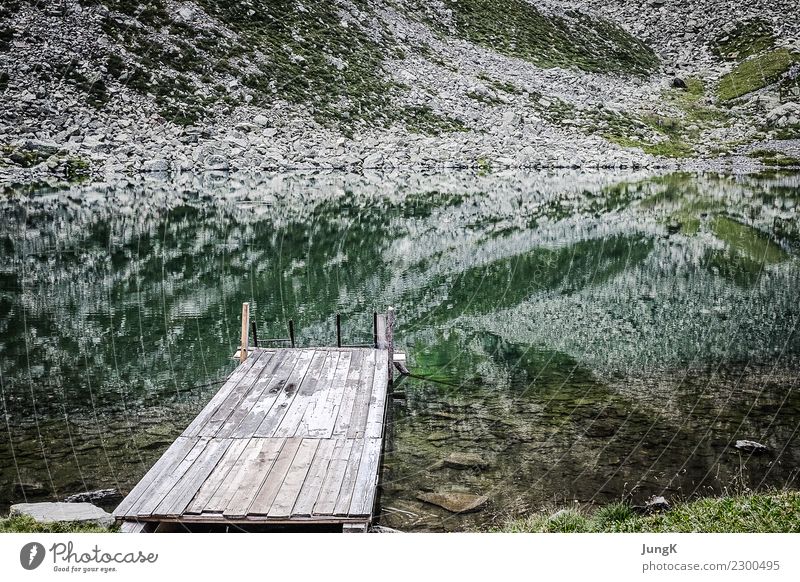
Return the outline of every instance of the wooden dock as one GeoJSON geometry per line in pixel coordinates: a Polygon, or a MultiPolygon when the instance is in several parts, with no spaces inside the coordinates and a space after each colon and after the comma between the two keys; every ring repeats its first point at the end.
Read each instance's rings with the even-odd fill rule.
{"type": "MultiPolygon", "coordinates": [[[[377,325],[375,347],[269,348],[249,347],[236,353],[241,361],[224,385],[113,512],[125,531],[151,531],[160,524],[209,525],[326,527],[346,531],[364,531],[371,523],[376,497],[383,444],[389,387],[394,360],[390,314],[377,325]]],[[[247,345],[246,332],[242,344],[247,345]]]]}

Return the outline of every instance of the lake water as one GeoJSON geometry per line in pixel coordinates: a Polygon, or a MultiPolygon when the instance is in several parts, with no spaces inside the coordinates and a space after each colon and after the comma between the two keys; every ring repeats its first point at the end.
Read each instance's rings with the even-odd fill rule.
{"type": "Polygon", "coordinates": [[[800,175],[738,175],[563,173],[207,176],[9,192],[0,199],[0,382],[3,417],[0,427],[0,511],[15,502],[59,499],[82,490],[131,488],[210,398],[233,367],[243,301],[250,301],[262,337],[284,337],[286,320],[295,319],[300,346],[334,343],[334,313],[341,312],[346,342],[370,341],[372,313],[395,305],[399,321],[395,335],[420,379],[406,378],[397,387],[406,398],[394,400],[381,491],[381,523],[405,530],[456,530],[486,528],[523,513],[571,504],[591,505],[626,499],[638,504],[656,493],[672,499],[767,487],[798,487],[800,466],[800,220],[800,175]],[[430,491],[486,494],[490,502],[479,512],[458,516],[416,498],[430,491]],[[752,456],[733,449],[736,439],[753,439],[771,447],[769,455],[752,456]],[[455,468],[441,462],[454,452],[480,456],[479,467],[455,468]]]}

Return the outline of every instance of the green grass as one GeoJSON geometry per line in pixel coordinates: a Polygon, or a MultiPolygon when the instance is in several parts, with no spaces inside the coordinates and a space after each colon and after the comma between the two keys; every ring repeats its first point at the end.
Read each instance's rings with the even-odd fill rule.
{"type": "Polygon", "coordinates": [[[524,0],[447,0],[446,5],[452,10],[458,35],[475,43],[504,54],[529,60],[543,67],[579,68],[584,70],[631,75],[647,76],[658,66],[658,59],[652,49],[616,25],[604,19],[568,10],[561,16],[543,14],[532,4],[524,0]]]}
{"type": "Polygon", "coordinates": [[[759,264],[768,265],[777,264],[785,261],[789,258],[786,252],[772,240],[768,234],[725,216],[717,216],[711,223],[712,231],[716,238],[725,243],[730,252],[747,258],[759,264]]]}
{"type": "Polygon", "coordinates": [[[764,165],[772,167],[800,167],[800,159],[785,155],[779,152],[772,150],[755,150],[749,153],[750,157],[760,160],[764,165]]]}
{"type": "Polygon", "coordinates": [[[763,88],[779,81],[782,74],[788,70],[794,62],[800,61],[800,57],[796,53],[792,53],[787,49],[783,48],[758,55],[740,63],[729,73],[720,79],[718,90],[718,96],[721,101],[729,101],[763,88]]]}
{"type": "Polygon", "coordinates": [[[495,79],[490,76],[480,72],[477,77],[497,90],[499,90],[509,94],[517,95],[522,94],[522,91],[512,83],[495,79]]]}
{"type": "Polygon", "coordinates": [[[720,33],[710,44],[710,52],[723,59],[735,59],[739,60],[765,51],[773,47],[776,39],[770,24],[760,18],[751,20],[738,22],[733,30],[729,33],[720,33]]]}
{"type": "Polygon", "coordinates": [[[726,533],[800,533],[800,491],[765,494],[755,494],[705,499],[679,504],[669,511],[652,515],[640,515],[629,506],[622,503],[611,504],[591,513],[570,509],[561,511],[553,515],[538,514],[508,522],[496,530],[506,532],[549,533],[594,532],[688,533],[693,532],[726,533]]]}
{"type": "Polygon", "coordinates": [[[0,533],[105,533],[117,531],[118,527],[114,526],[110,528],[71,522],[42,524],[27,516],[14,516],[6,518],[0,518],[0,533]]]}

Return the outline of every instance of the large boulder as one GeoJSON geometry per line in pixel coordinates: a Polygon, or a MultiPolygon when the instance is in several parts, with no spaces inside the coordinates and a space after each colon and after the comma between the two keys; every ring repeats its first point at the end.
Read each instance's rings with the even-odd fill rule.
{"type": "Polygon", "coordinates": [[[752,440],[737,440],[735,444],[734,443],[734,448],[740,451],[757,455],[761,454],[765,454],[770,452],[770,450],[767,446],[752,440]]]}
{"type": "Polygon", "coordinates": [[[108,502],[111,500],[121,500],[122,496],[117,490],[113,488],[101,489],[77,493],[68,496],[63,499],[64,502],[71,503],[84,503],[108,502]]]}
{"type": "Polygon", "coordinates": [[[454,513],[467,513],[477,511],[483,507],[488,501],[488,497],[476,495],[470,493],[456,492],[424,492],[417,494],[417,499],[443,508],[454,513]]]}
{"type": "Polygon", "coordinates": [[[10,509],[10,516],[28,516],[41,523],[68,522],[74,522],[109,527],[115,522],[112,515],[98,507],[89,503],[44,502],[42,503],[24,503],[12,505],[10,509]]]}

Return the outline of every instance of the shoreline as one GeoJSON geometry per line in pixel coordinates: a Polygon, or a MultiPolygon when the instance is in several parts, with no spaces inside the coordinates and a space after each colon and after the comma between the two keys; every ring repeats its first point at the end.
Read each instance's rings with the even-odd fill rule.
{"type": "Polygon", "coordinates": [[[658,159],[648,162],[632,159],[628,161],[612,160],[606,163],[585,164],[541,161],[530,163],[516,163],[509,160],[491,163],[482,158],[471,163],[455,162],[394,166],[381,165],[312,163],[272,165],[238,168],[226,164],[199,168],[183,168],[168,164],[154,169],[140,169],[123,172],[111,171],[87,165],[78,165],[81,171],[74,175],[69,173],[74,166],[65,165],[63,159],[53,166],[43,162],[34,167],[0,166],[0,188],[7,193],[16,188],[36,189],[79,185],[106,184],[140,178],[155,177],[172,179],[184,175],[207,175],[222,176],[307,173],[312,174],[328,174],[332,173],[355,174],[375,173],[428,174],[471,171],[486,174],[511,171],[528,172],[545,172],[569,170],[584,172],[643,171],[656,174],[686,172],[690,173],[749,174],[771,171],[800,172],[800,159],[794,159],[793,155],[800,155],[800,140],[783,140],[783,142],[770,141],[770,151],[782,151],[797,164],[777,164],[757,158],[740,155],[721,158],[691,158],[682,160],[658,159]]]}

